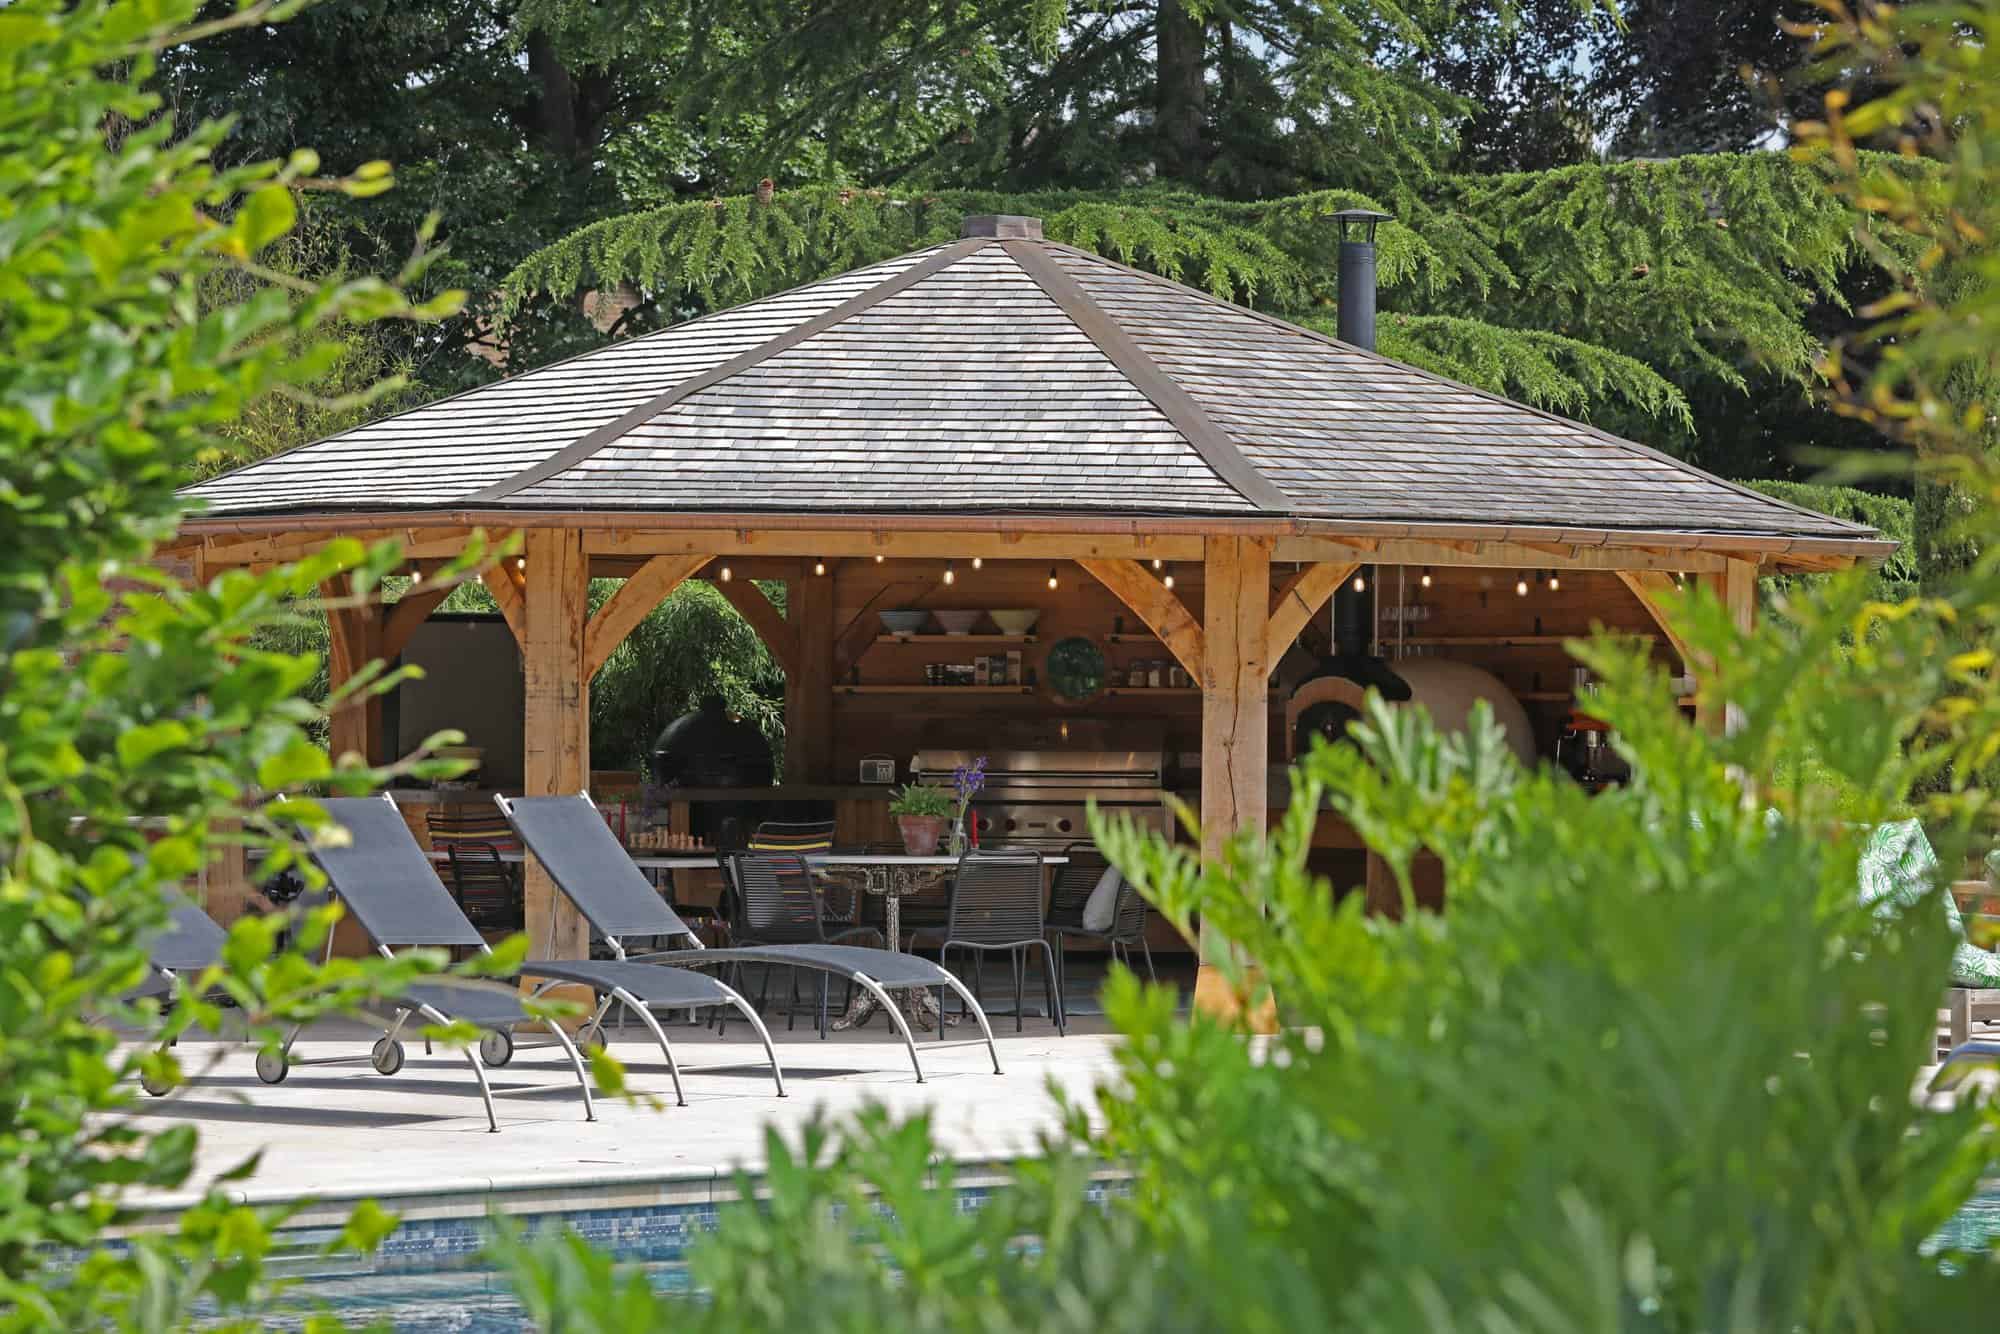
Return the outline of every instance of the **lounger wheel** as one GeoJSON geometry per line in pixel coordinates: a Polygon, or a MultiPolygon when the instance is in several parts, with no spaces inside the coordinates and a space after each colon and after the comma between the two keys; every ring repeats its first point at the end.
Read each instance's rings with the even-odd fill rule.
{"type": "Polygon", "coordinates": [[[478,1049],[481,1060],[489,1067],[496,1068],[505,1066],[512,1058],[514,1047],[510,1034],[503,1030],[487,1030],[480,1038],[478,1049]]]}
{"type": "Polygon", "coordinates": [[[275,1085],[283,1082],[287,1077],[289,1064],[285,1053],[280,1050],[259,1050],[255,1060],[255,1068],[258,1078],[266,1084],[275,1085]]]}
{"type": "Polygon", "coordinates": [[[382,1075],[393,1075],[401,1069],[405,1062],[405,1049],[399,1041],[385,1037],[376,1041],[371,1048],[370,1058],[373,1068],[382,1075]]]}
{"type": "Polygon", "coordinates": [[[146,1093],[154,1097],[163,1097],[175,1087],[175,1082],[146,1070],[142,1070],[140,1076],[141,1087],[146,1093]]]}

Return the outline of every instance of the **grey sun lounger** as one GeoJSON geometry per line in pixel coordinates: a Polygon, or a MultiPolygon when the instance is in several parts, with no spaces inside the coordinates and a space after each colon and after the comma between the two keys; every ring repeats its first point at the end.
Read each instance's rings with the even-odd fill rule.
{"type": "Polygon", "coordinates": [[[996,1074],[1002,1071],[990,1024],[972,994],[952,972],[917,956],[889,950],[834,944],[805,944],[706,949],[637,868],[588,796],[495,798],[528,850],[619,959],[650,966],[696,969],[749,963],[816,970],[844,978],[872,993],[904,1040],[919,1083],[925,1080],[916,1043],[899,1006],[891,1002],[889,992],[947,986],[958,994],[979,1025],[996,1074]],[[665,938],[686,942],[689,948],[627,956],[624,938],[665,938]]]}
{"type": "MultiPolygon", "coordinates": [[[[319,803],[350,836],[346,847],[314,847],[313,855],[332,885],[385,955],[395,946],[422,945],[487,949],[484,939],[451,896],[390,797],[325,799],[319,803]]],[[[614,1003],[622,1004],[648,1028],[664,1055],[680,1106],[686,1103],[674,1050],[653,1011],[732,1006],[748,1018],[764,1045],[779,1097],[786,1091],[770,1035],[748,1000],[716,978],[627,961],[529,960],[521,972],[538,983],[535,996],[566,983],[590,987],[601,999],[581,1033],[586,1044],[600,1033],[605,1014],[614,1003]]],[[[505,1065],[515,1048],[508,1030],[518,1022],[542,1022],[574,1062],[579,1058],[570,1040],[558,1025],[529,1019],[510,990],[511,1014],[460,1015],[490,1030],[480,1044],[486,1065],[505,1065]]]]}
{"type": "MultiPolygon", "coordinates": [[[[394,1036],[411,1013],[419,1013],[437,1023],[459,1018],[486,1028],[500,1021],[512,1022],[528,1018],[513,992],[470,980],[414,984],[402,994],[411,1004],[398,1010],[386,1039],[378,1043],[370,1058],[381,1073],[392,1073],[402,1065],[402,1051],[394,1036]]],[[[201,908],[174,890],[166,895],[169,914],[167,926],[147,943],[147,958],[153,974],[130,994],[136,998],[170,993],[184,974],[199,973],[220,961],[228,933],[201,908]]],[[[289,1051],[300,1030],[295,1027],[278,1050],[260,1052],[255,1060],[258,1077],[267,1084],[282,1083],[293,1064],[334,1064],[355,1061],[360,1057],[293,1059],[289,1051]]],[[[491,1096],[476,1055],[469,1053],[479,1078],[491,1129],[498,1129],[491,1096]]],[[[149,1095],[164,1096],[176,1085],[157,1083],[142,1073],[141,1085],[149,1095]]],[[[590,1113],[586,1088],[586,1113],[590,1113]]]]}

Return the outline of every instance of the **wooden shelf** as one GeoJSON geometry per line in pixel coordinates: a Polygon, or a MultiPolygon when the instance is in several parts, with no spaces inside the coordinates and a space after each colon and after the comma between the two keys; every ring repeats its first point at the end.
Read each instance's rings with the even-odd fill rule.
{"type": "MultiPolygon", "coordinates": [[[[1572,639],[1588,638],[1589,631],[1567,634],[1541,634],[1481,636],[1407,636],[1400,643],[1411,646],[1492,646],[1496,647],[1561,645],[1572,639]]],[[[1617,637],[1656,639],[1656,635],[1638,631],[1617,632],[1617,637]]],[[[1384,645],[1392,645],[1396,642],[1393,633],[1379,636],[1384,645]]]]}
{"type": "Polygon", "coordinates": [[[1033,688],[1021,685],[1006,685],[936,686],[924,684],[898,684],[864,685],[843,684],[835,687],[836,692],[850,695],[883,694],[962,695],[990,695],[995,694],[1026,695],[1033,693],[1033,688]]]}
{"type": "Polygon", "coordinates": [[[908,634],[881,634],[874,640],[876,644],[932,645],[971,644],[1033,644],[1039,642],[1036,635],[976,634],[955,635],[940,633],[912,633],[908,634]]]}

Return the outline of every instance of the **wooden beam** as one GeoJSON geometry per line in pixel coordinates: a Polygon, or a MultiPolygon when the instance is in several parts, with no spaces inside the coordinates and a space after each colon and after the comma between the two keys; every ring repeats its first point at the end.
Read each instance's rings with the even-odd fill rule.
{"type": "Polygon", "coordinates": [[[392,660],[401,655],[417,628],[428,619],[456,587],[450,583],[427,587],[420,585],[406,592],[399,601],[387,608],[381,639],[381,657],[392,660]]]}
{"type": "Polygon", "coordinates": [[[511,559],[484,570],[482,578],[519,645],[526,645],[524,580],[511,559]]]}
{"type": "MultiPolygon", "coordinates": [[[[429,526],[425,527],[384,528],[350,531],[322,529],[240,538],[209,535],[200,540],[203,557],[211,566],[267,564],[294,561],[315,553],[335,538],[349,538],[365,543],[396,541],[405,559],[452,559],[462,554],[473,530],[470,526],[429,526]]],[[[505,529],[488,532],[489,545],[506,536],[505,529]]]]}
{"type": "Polygon", "coordinates": [[[1158,558],[1193,562],[1201,559],[1202,537],[1193,534],[1129,535],[993,532],[823,530],[793,529],[631,530],[610,528],[586,530],[586,546],[592,556],[633,556],[663,554],[737,554],[806,559],[871,558],[878,553],[893,559],[995,559],[1158,558]]]}
{"type": "Polygon", "coordinates": [[[645,563],[600,607],[587,626],[582,670],[586,679],[592,679],[614,651],[652,610],[708,561],[707,555],[656,556],[645,563]]]}
{"type": "MultiPolygon", "coordinates": [[[[570,795],[586,790],[589,782],[589,679],[583,668],[588,599],[587,567],[579,534],[574,530],[530,530],[526,536],[523,641],[525,794],[532,796],[570,795]]],[[[532,856],[527,863],[524,890],[526,928],[531,940],[530,957],[549,959],[587,959],[590,938],[584,919],[532,856]]]]}
{"type": "Polygon", "coordinates": [[[1293,644],[1304,627],[1360,564],[1359,562],[1322,562],[1304,566],[1281,587],[1269,614],[1265,645],[1265,662],[1276,663],[1293,644]]]}
{"type": "Polygon", "coordinates": [[[789,674],[796,670],[798,651],[796,632],[753,581],[746,578],[720,579],[712,579],[712,585],[748,622],[782,670],[789,674]]]}
{"type": "MultiPolygon", "coordinates": [[[[1104,560],[1085,558],[1077,562],[1147,624],[1197,683],[1208,685],[1210,661],[1204,650],[1204,632],[1179,598],[1136,559],[1104,560]]],[[[1264,627],[1260,616],[1268,599],[1268,545],[1260,548],[1265,554],[1266,581],[1259,593],[1260,626],[1256,653],[1262,657],[1264,627]]]]}
{"type": "MultiPolygon", "coordinates": [[[[1228,537],[1210,539],[1204,567],[1205,655],[1202,726],[1201,817],[1204,860],[1216,861],[1228,839],[1241,831],[1262,835],[1267,821],[1269,732],[1267,643],[1269,633],[1270,543],[1258,539],[1228,537]]],[[[1220,944],[1204,930],[1194,1003],[1210,1014],[1239,1019],[1266,1032],[1275,1026],[1274,1011],[1240,1015],[1238,1000],[1213,965],[1220,944]]]]}
{"type": "Polygon", "coordinates": [[[1665,572],[1721,572],[1729,559],[1721,552],[1688,550],[1676,551],[1639,548],[1494,541],[1372,539],[1301,536],[1278,539],[1273,549],[1274,561],[1325,562],[1362,559],[1382,565],[1449,566],[1575,570],[1655,570],[1665,572]]]}
{"type": "Polygon", "coordinates": [[[831,779],[833,694],[832,689],[835,650],[833,584],[832,575],[813,576],[810,561],[801,561],[798,574],[787,583],[787,619],[796,633],[796,665],[786,673],[786,781],[824,783],[831,779]]]}

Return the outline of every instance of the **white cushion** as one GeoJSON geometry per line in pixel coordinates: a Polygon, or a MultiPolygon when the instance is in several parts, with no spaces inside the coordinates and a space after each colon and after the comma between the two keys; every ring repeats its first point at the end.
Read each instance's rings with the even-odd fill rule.
{"type": "Polygon", "coordinates": [[[1108,867],[1098,880],[1085,904],[1081,918],[1082,925],[1087,931],[1108,932],[1114,923],[1117,897],[1122,884],[1121,874],[1115,866],[1108,867]]]}

